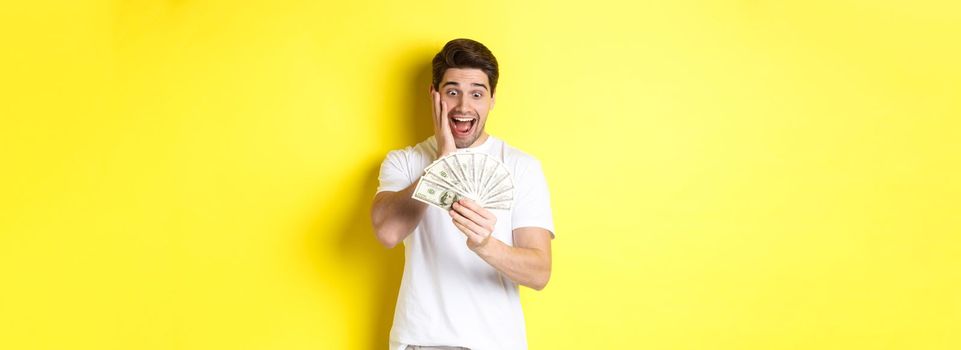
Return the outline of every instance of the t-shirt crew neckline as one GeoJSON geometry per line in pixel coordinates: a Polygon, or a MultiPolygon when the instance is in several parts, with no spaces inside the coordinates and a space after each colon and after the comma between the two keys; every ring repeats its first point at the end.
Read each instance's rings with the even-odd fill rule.
{"type": "Polygon", "coordinates": [[[488,135],[486,140],[481,144],[474,147],[461,148],[457,148],[456,151],[467,152],[485,152],[490,149],[493,142],[494,136],[488,135]]]}

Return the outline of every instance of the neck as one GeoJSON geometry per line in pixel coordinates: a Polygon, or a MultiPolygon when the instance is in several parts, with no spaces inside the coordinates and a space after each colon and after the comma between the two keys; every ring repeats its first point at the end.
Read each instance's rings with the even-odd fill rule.
{"type": "Polygon", "coordinates": [[[482,131],[481,135],[470,145],[466,148],[471,148],[476,147],[482,144],[487,140],[489,136],[486,132],[487,131],[482,131]]]}

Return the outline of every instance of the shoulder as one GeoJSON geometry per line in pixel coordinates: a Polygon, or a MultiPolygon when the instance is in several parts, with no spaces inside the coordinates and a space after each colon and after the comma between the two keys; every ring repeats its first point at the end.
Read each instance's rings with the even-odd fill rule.
{"type": "Polygon", "coordinates": [[[400,149],[391,150],[386,154],[385,162],[393,163],[411,168],[418,168],[420,164],[425,162],[430,163],[436,153],[436,144],[433,137],[429,138],[417,144],[400,149]]]}
{"type": "Polygon", "coordinates": [[[436,152],[436,144],[432,137],[431,137],[421,142],[404,148],[391,150],[387,154],[387,158],[405,158],[409,159],[413,157],[419,157],[423,156],[432,157],[436,152]]]}
{"type": "Polygon", "coordinates": [[[385,191],[398,191],[407,187],[423,174],[423,169],[431,162],[433,151],[436,147],[431,145],[428,139],[414,146],[409,146],[405,148],[389,151],[386,156],[381,165],[379,178],[380,184],[378,188],[378,192],[385,191]]]}
{"type": "Polygon", "coordinates": [[[515,176],[529,174],[533,173],[536,174],[541,172],[541,161],[534,156],[530,154],[499,140],[501,148],[502,148],[504,163],[514,170],[515,176]]]}

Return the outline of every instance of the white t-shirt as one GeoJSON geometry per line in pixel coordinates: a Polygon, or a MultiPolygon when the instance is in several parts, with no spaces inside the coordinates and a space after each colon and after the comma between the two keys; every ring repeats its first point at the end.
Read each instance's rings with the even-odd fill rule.
{"type": "MultiPolygon", "coordinates": [[[[499,272],[469,249],[466,244],[466,236],[453,225],[450,215],[445,211],[429,205],[422,220],[404,241],[406,261],[390,336],[390,349],[395,350],[405,349],[407,345],[468,347],[473,350],[502,350],[527,348],[524,318],[520,302],[518,285],[499,272]]],[[[515,186],[515,198],[511,210],[490,210],[498,217],[492,237],[513,246],[513,229],[524,227],[538,227],[546,229],[554,236],[554,228],[547,184],[539,161],[490,135],[483,144],[461,151],[486,153],[500,159],[512,173],[515,186]]],[[[378,191],[401,191],[420,179],[424,169],[436,159],[436,140],[432,136],[415,146],[389,152],[381,167],[378,191]]]]}

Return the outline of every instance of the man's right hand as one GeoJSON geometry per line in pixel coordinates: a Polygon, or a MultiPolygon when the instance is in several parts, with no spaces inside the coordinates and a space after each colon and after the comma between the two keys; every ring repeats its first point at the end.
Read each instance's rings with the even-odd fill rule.
{"type": "Polygon", "coordinates": [[[433,101],[432,106],[434,121],[434,135],[437,145],[437,159],[443,157],[455,151],[456,147],[448,119],[448,108],[446,102],[442,101],[440,93],[432,88],[431,93],[433,101]]]}

